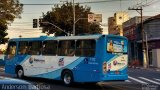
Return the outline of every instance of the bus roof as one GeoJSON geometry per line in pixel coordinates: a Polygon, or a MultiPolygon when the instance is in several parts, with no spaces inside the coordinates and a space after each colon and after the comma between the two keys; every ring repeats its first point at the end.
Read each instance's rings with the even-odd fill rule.
{"type": "Polygon", "coordinates": [[[112,38],[116,38],[127,39],[127,38],[123,36],[115,35],[109,34],[111,35],[105,35],[108,37],[112,38]]]}
{"type": "Polygon", "coordinates": [[[54,37],[53,35],[53,37],[49,36],[43,36],[31,38],[14,38],[9,40],[12,41],[35,41],[38,40],[36,41],[41,40],[72,40],[85,39],[99,39],[101,36],[114,37],[127,39],[125,37],[114,35],[107,35],[97,34],[95,35],[89,35],[75,36],[58,36],[54,37]]]}

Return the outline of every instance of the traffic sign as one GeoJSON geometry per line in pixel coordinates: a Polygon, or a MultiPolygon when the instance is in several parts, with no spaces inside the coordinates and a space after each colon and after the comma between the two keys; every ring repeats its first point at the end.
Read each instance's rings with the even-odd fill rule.
{"type": "Polygon", "coordinates": [[[88,22],[102,22],[102,14],[88,14],[88,22]]]}

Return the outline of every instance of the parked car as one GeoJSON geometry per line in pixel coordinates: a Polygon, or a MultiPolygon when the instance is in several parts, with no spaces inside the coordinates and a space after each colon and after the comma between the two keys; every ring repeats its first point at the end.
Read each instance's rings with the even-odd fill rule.
{"type": "Polygon", "coordinates": [[[27,81],[13,78],[11,78],[0,76],[0,90],[39,90],[35,85],[27,81]]]}

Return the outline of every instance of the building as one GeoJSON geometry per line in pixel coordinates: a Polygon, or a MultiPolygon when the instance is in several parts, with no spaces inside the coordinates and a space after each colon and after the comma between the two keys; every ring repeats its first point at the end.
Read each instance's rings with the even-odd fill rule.
{"type": "MultiPolygon", "coordinates": [[[[124,36],[126,36],[128,38],[129,42],[129,63],[131,63],[133,61],[138,60],[142,66],[143,61],[142,60],[144,59],[138,59],[140,58],[144,58],[141,56],[143,56],[141,52],[138,52],[142,50],[142,45],[141,43],[137,43],[138,39],[138,37],[142,36],[141,35],[140,30],[141,32],[141,29],[137,29],[139,24],[141,23],[141,17],[139,16],[135,16],[137,17],[134,17],[123,23],[123,28],[124,36]]],[[[143,16],[143,20],[145,20],[150,17],[148,16],[143,16]]]]}
{"type": "Polygon", "coordinates": [[[108,33],[111,34],[117,35],[118,33],[116,30],[115,26],[116,28],[116,24],[115,19],[114,17],[109,17],[108,20],[108,33]]]}
{"type": "MultiPolygon", "coordinates": [[[[148,39],[145,41],[147,41],[148,49],[148,54],[149,60],[148,64],[151,66],[160,68],[160,14],[155,16],[154,16],[147,19],[143,22],[144,30],[145,33],[144,38],[148,39]]],[[[136,40],[140,41],[142,37],[138,37],[138,39],[136,40]]],[[[140,25],[138,28],[139,31],[140,27],[140,25]]]]}
{"type": "Polygon", "coordinates": [[[130,20],[129,19],[128,13],[124,12],[117,12],[113,15],[115,16],[113,17],[108,18],[108,28],[109,34],[119,35],[123,36],[123,27],[122,26],[123,22],[128,21],[126,20],[130,20]]]}
{"type": "MultiPolygon", "coordinates": [[[[148,46],[148,65],[153,67],[157,67],[160,68],[160,14],[152,17],[147,16],[143,17],[143,21],[144,35],[144,41],[146,49],[148,46]]],[[[141,64],[143,64],[143,59],[142,44],[141,23],[141,18],[139,17],[134,17],[124,23],[123,22],[124,36],[126,36],[129,40],[129,62],[136,60],[140,61],[141,64]]]]}

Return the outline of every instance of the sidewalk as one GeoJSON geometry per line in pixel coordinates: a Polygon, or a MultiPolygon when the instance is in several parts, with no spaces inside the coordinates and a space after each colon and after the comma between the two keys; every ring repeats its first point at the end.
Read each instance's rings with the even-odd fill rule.
{"type": "Polygon", "coordinates": [[[147,68],[141,67],[141,69],[153,70],[158,71],[160,72],[160,68],[152,67],[147,68]]]}
{"type": "Polygon", "coordinates": [[[160,68],[152,67],[145,68],[142,66],[129,66],[129,68],[137,69],[141,69],[152,70],[159,71],[160,73],[160,68]]]}

